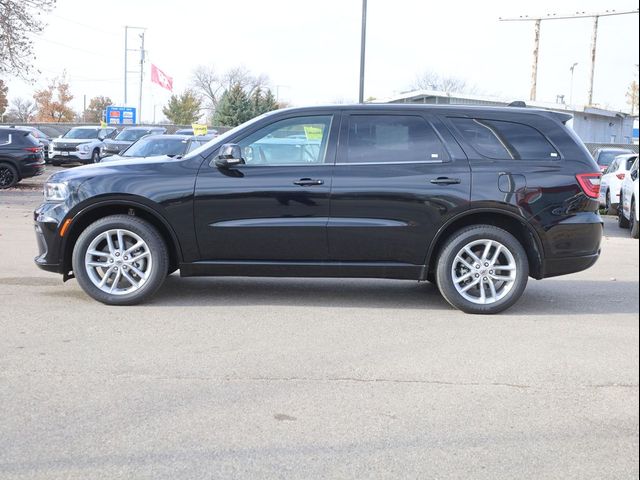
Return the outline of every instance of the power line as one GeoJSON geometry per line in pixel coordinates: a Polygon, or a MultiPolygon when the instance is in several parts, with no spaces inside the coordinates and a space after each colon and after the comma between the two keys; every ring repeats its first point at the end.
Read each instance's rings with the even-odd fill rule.
{"type": "Polygon", "coordinates": [[[45,43],[50,43],[56,45],[73,50],[89,54],[93,56],[97,56],[110,59],[114,59],[117,57],[98,52],[92,51],[80,48],[70,45],[55,41],[48,39],[40,38],[39,40],[45,43]]]}
{"type": "Polygon", "coordinates": [[[593,89],[595,72],[596,52],[599,18],[603,17],[634,14],[638,14],[639,9],[622,11],[612,10],[591,13],[583,11],[579,11],[572,14],[547,14],[543,16],[533,16],[523,15],[516,17],[511,17],[507,18],[499,17],[499,21],[513,22],[514,21],[534,21],[534,42],[532,72],[532,80],[530,96],[530,100],[535,101],[537,94],[537,76],[539,52],[541,22],[551,20],[566,20],[588,18],[594,18],[591,48],[591,61],[590,78],[588,96],[588,105],[592,105],[593,101],[593,89]]]}
{"type": "Polygon", "coordinates": [[[49,15],[67,22],[75,24],[86,28],[92,30],[92,31],[114,36],[118,36],[118,34],[114,32],[110,32],[96,27],[95,25],[91,25],[80,22],[75,20],[69,19],[53,13],[49,13],[49,15]]]}

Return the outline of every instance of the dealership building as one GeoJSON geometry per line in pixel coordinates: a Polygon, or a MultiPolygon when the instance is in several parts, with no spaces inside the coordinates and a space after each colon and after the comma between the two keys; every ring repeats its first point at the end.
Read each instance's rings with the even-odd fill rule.
{"type": "MultiPolygon", "coordinates": [[[[572,114],[573,118],[569,123],[584,142],[594,144],[634,144],[634,122],[637,118],[623,112],[604,109],[592,106],[579,106],[560,103],[526,102],[527,106],[562,112],[572,114]]],[[[494,97],[444,92],[431,90],[416,90],[382,100],[383,103],[398,103],[444,105],[466,105],[505,106],[513,101],[494,97]]]]}

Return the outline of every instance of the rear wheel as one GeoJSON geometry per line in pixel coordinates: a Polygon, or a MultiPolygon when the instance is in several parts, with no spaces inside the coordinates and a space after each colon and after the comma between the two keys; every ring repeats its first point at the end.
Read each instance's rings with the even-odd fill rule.
{"type": "Polygon", "coordinates": [[[479,225],[460,230],[450,237],[438,260],[437,271],[438,286],[444,298],[453,306],[467,313],[478,314],[492,314],[501,312],[513,306],[520,298],[527,284],[529,272],[528,257],[523,247],[515,237],[506,231],[497,227],[488,225],[479,225]]]}
{"type": "Polygon", "coordinates": [[[19,180],[18,172],[12,165],[6,164],[0,164],[0,189],[5,189],[10,188],[17,184],[19,180]]]}
{"type": "Polygon", "coordinates": [[[165,242],[155,228],[143,220],[130,215],[113,215],[96,221],[84,230],[78,239],[74,248],[72,261],[74,274],[83,290],[96,300],[109,305],[132,305],[142,302],[152,296],[162,284],[168,272],[169,257],[165,242]]]}
{"type": "Polygon", "coordinates": [[[635,198],[631,204],[629,224],[630,233],[632,238],[637,239],[639,238],[639,225],[636,219],[635,206],[635,198]]]}

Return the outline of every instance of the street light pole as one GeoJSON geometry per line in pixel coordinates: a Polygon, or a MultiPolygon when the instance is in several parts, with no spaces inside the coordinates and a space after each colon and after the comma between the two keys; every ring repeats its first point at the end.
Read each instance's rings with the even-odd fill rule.
{"type": "Polygon", "coordinates": [[[570,95],[569,104],[573,106],[573,95],[574,77],[574,73],[575,67],[579,64],[575,61],[572,66],[570,68],[571,75],[570,90],[570,95]]]}
{"type": "Polygon", "coordinates": [[[359,96],[359,103],[364,103],[364,86],[365,64],[366,36],[367,7],[367,0],[362,0],[362,16],[361,39],[360,71],[359,96]]]}

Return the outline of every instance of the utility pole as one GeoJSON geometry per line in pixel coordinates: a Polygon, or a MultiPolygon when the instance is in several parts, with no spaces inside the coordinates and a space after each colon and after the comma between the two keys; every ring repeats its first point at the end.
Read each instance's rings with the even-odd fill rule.
{"type": "Polygon", "coordinates": [[[145,35],[144,31],[139,35],[141,39],[140,58],[140,78],[139,99],[137,116],[138,124],[142,123],[142,117],[141,113],[142,105],[143,81],[144,68],[145,54],[144,45],[145,35]]]}
{"type": "Polygon", "coordinates": [[[534,25],[534,40],[533,61],[532,68],[531,83],[530,100],[535,102],[537,94],[537,77],[538,71],[539,51],[541,20],[537,18],[534,25]]]}
{"type": "Polygon", "coordinates": [[[360,104],[364,103],[364,88],[365,66],[366,35],[367,9],[367,0],[362,0],[362,16],[361,39],[360,69],[359,97],[359,102],[360,104]]]}
{"type": "Polygon", "coordinates": [[[527,15],[517,17],[505,18],[500,17],[498,21],[515,21],[526,22],[533,21],[535,30],[534,41],[534,58],[532,72],[532,79],[530,100],[535,100],[537,91],[537,73],[538,55],[540,36],[540,27],[542,21],[553,20],[568,20],[584,18],[594,18],[594,23],[591,50],[591,58],[590,81],[588,95],[588,104],[591,105],[593,101],[593,87],[595,72],[596,52],[597,34],[599,19],[601,17],[634,14],[638,14],[639,10],[637,8],[634,10],[618,11],[614,10],[607,10],[603,12],[592,13],[582,12],[577,12],[573,14],[549,14],[539,17],[530,17],[527,15]]]}
{"type": "MultiPolygon", "coordinates": [[[[124,46],[125,44],[124,57],[124,106],[128,106],[128,73],[140,73],[136,71],[128,71],[128,56],[129,52],[135,51],[136,52],[141,51],[141,57],[144,57],[144,33],[147,28],[141,27],[129,26],[125,26],[125,39],[124,46]],[[142,41],[141,49],[132,49],[128,48],[128,38],[129,30],[140,30],[143,32],[140,36],[142,41]]],[[[141,68],[143,65],[143,59],[141,62],[141,68]]],[[[142,73],[142,67],[141,70],[142,73]]]]}

